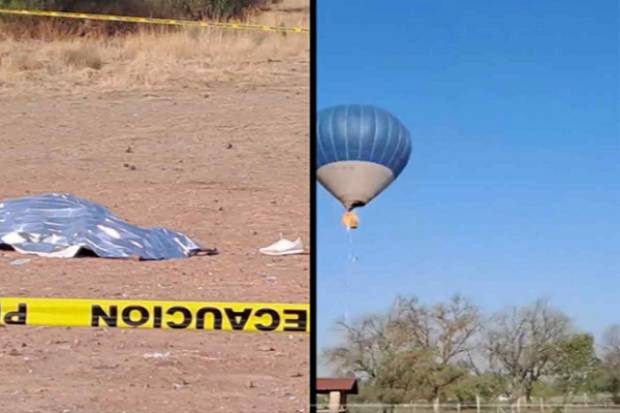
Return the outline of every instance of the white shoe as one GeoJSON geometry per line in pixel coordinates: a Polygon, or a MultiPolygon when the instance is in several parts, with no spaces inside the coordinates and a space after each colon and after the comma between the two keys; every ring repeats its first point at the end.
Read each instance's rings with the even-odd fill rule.
{"type": "Polygon", "coordinates": [[[295,242],[282,238],[280,240],[269,246],[264,248],[259,249],[259,252],[266,255],[277,256],[297,254],[301,254],[304,251],[303,244],[300,238],[294,241],[295,242]]]}

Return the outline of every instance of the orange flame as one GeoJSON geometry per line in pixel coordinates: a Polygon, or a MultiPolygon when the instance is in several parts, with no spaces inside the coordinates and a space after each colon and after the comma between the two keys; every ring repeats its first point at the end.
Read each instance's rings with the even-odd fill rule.
{"type": "Polygon", "coordinates": [[[355,229],[357,228],[359,224],[359,220],[357,216],[354,212],[350,211],[347,211],[343,216],[342,221],[345,226],[348,229],[355,229]]]}

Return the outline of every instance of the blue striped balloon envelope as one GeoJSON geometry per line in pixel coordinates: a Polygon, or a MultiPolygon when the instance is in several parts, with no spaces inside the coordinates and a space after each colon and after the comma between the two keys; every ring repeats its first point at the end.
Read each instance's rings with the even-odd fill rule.
{"type": "Polygon", "coordinates": [[[361,105],[342,105],[327,108],[320,111],[317,117],[317,177],[320,183],[336,198],[341,202],[348,212],[365,205],[378,195],[396,179],[408,163],[411,151],[411,140],[409,131],[395,116],[384,110],[373,106],[361,105]]]}

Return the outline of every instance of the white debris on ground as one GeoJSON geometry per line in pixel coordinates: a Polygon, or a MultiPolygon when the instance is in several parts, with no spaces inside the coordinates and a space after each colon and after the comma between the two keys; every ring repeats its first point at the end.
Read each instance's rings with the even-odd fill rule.
{"type": "Polygon", "coordinates": [[[16,259],[10,262],[9,264],[15,266],[23,265],[28,263],[32,260],[23,258],[21,259],[16,259]]]}
{"type": "Polygon", "coordinates": [[[158,359],[167,358],[172,354],[169,352],[162,353],[160,352],[155,352],[151,353],[144,353],[143,356],[146,359],[158,359]]]}
{"type": "Polygon", "coordinates": [[[280,256],[300,254],[304,253],[304,248],[303,243],[299,237],[294,242],[284,238],[280,234],[280,239],[274,243],[266,247],[259,249],[259,252],[265,255],[276,256],[280,256]]]}

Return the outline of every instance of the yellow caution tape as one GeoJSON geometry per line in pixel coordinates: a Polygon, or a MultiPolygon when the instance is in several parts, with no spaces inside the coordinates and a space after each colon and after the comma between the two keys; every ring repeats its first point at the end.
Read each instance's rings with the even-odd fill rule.
{"type": "Polygon", "coordinates": [[[67,12],[37,10],[15,9],[0,8],[0,14],[52,17],[63,18],[122,22],[165,25],[170,25],[190,27],[198,27],[202,28],[215,27],[225,29],[280,32],[309,33],[309,29],[301,27],[286,27],[252,24],[198,21],[156,18],[138,17],[96,14],[67,12]]]}
{"type": "Polygon", "coordinates": [[[196,302],[78,299],[19,298],[0,298],[0,325],[60,326],[71,327],[91,327],[212,330],[256,332],[309,332],[309,308],[308,304],[196,302]]]}

